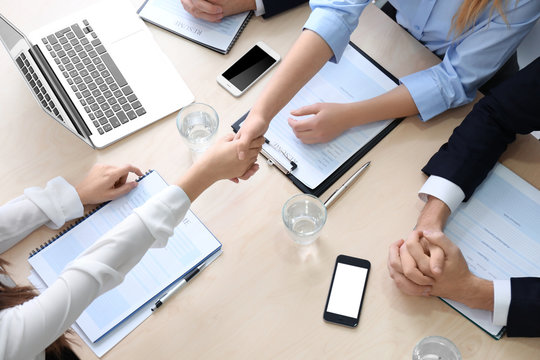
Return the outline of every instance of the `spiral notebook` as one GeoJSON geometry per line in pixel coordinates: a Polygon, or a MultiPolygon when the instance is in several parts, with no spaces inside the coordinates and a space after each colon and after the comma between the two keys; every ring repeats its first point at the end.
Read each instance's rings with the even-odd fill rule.
{"type": "MultiPolygon", "coordinates": [[[[94,343],[101,341],[109,332],[161,294],[194,268],[204,263],[221,251],[221,244],[197,217],[189,210],[183,221],[176,227],[165,248],[151,248],[142,259],[127,275],[120,285],[97,298],[81,315],[75,323],[83,331],[88,340],[94,343]]],[[[28,261],[42,281],[49,286],[55,281],[66,265],[110,229],[132,213],[133,209],[142,205],[152,196],[168,186],[156,171],[151,171],[139,180],[139,186],[126,195],[103,205],[86,216],[76,224],[61,232],[55,237],[31,253],[28,261]]]]}
{"type": "Polygon", "coordinates": [[[183,6],[180,0],[146,0],[138,11],[139,16],[144,20],[152,24],[206,47],[223,54],[227,54],[230,50],[245,27],[252,15],[252,10],[223,18],[221,22],[215,23],[196,18],[184,10],[183,6]]]}

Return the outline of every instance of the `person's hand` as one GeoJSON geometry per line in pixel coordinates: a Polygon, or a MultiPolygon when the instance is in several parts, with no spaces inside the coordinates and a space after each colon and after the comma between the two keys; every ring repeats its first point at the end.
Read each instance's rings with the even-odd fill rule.
{"type": "Polygon", "coordinates": [[[264,137],[259,137],[252,141],[248,145],[248,149],[244,154],[244,160],[238,160],[237,149],[237,141],[233,141],[234,135],[230,134],[218,140],[216,144],[206,151],[200,160],[193,166],[202,166],[209,177],[215,181],[223,179],[232,179],[239,178],[243,180],[249,179],[259,168],[256,162],[259,150],[264,142],[264,137]]]}
{"type": "Polygon", "coordinates": [[[287,119],[289,124],[297,138],[305,144],[324,143],[329,141],[337,137],[349,128],[345,119],[349,116],[348,104],[326,103],[316,103],[316,104],[305,106],[299,109],[292,111],[290,115],[297,116],[315,115],[307,119],[297,120],[291,118],[287,119]]]}
{"type": "Polygon", "coordinates": [[[75,187],[76,190],[83,205],[92,204],[96,204],[115,199],[127,193],[138,185],[136,181],[127,182],[127,178],[130,172],[140,176],[144,175],[141,170],[131,165],[126,165],[119,167],[101,164],[95,164],[83,181],[75,187]]]}
{"type": "Polygon", "coordinates": [[[402,267],[402,261],[400,253],[400,249],[404,247],[405,240],[401,239],[391,244],[388,257],[387,266],[390,276],[398,288],[404,293],[408,295],[421,296],[429,296],[431,292],[431,286],[427,285],[423,286],[416,283],[407,278],[402,267]]]}
{"type": "Polygon", "coordinates": [[[264,142],[263,136],[269,127],[269,123],[259,116],[249,113],[235,137],[237,148],[237,153],[238,159],[243,160],[245,159],[247,153],[256,150],[259,152],[264,142]]]}
{"type": "Polygon", "coordinates": [[[223,17],[228,16],[250,10],[256,10],[256,5],[255,0],[180,0],[185,10],[195,17],[212,22],[219,22],[223,17]]]}

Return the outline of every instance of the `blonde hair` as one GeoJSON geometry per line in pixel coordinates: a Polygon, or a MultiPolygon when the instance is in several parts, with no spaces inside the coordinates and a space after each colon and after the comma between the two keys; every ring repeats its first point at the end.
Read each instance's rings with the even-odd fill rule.
{"type": "MultiPolygon", "coordinates": [[[[490,0],[464,0],[455,14],[452,19],[452,26],[450,30],[455,36],[459,36],[467,29],[476,22],[477,19],[481,12],[487,8],[490,0]]],[[[507,4],[508,0],[493,0],[493,3],[490,8],[490,18],[495,10],[499,13],[505,22],[508,23],[504,10],[507,4]]]]}

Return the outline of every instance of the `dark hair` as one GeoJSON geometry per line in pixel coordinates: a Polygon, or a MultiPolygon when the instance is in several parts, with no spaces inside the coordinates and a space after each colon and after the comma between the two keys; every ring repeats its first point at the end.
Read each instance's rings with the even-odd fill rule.
{"type": "MultiPolygon", "coordinates": [[[[18,286],[10,287],[0,281],[0,311],[9,308],[19,305],[33,298],[38,295],[37,291],[31,286],[18,286]]],[[[60,359],[66,351],[71,352],[68,339],[67,340],[66,333],[72,332],[69,330],[63,334],[56,340],[46,348],[46,359],[56,358],[60,359]]],[[[0,274],[7,275],[7,271],[5,270],[5,266],[10,264],[7,261],[0,259],[0,274]]]]}

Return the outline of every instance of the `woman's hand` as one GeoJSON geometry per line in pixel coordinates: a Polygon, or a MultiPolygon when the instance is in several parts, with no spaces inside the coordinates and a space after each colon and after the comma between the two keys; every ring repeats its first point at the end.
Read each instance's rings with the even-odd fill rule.
{"type": "Polygon", "coordinates": [[[290,115],[297,116],[315,115],[309,118],[301,120],[296,120],[291,118],[287,119],[289,124],[297,138],[306,144],[320,143],[324,143],[334,139],[351,127],[349,119],[351,116],[351,104],[325,103],[316,103],[316,104],[305,106],[299,109],[292,111],[290,115]]]}
{"type": "Polygon", "coordinates": [[[83,181],[75,187],[76,190],[83,205],[96,204],[115,199],[127,193],[138,185],[136,181],[127,182],[127,178],[130,172],[140,176],[144,175],[141,170],[131,165],[126,165],[119,167],[101,164],[95,164],[83,181]]]}

